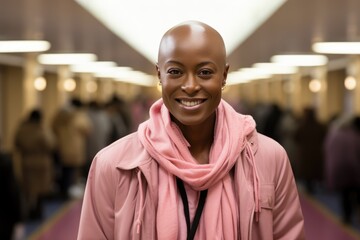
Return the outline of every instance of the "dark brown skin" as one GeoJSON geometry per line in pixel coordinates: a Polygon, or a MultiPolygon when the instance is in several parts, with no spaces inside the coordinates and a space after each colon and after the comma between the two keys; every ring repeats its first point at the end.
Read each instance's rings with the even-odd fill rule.
{"type": "Polygon", "coordinates": [[[209,162],[209,153],[213,141],[216,116],[216,109],[220,102],[222,95],[222,88],[225,84],[229,67],[226,61],[226,52],[224,43],[220,34],[215,30],[206,24],[199,22],[192,21],[183,23],[174,27],[165,33],[161,41],[159,49],[158,62],[156,66],[157,71],[162,87],[162,96],[164,103],[171,113],[172,120],[176,123],[191,146],[190,151],[193,157],[201,164],[205,164],[209,162]]]}

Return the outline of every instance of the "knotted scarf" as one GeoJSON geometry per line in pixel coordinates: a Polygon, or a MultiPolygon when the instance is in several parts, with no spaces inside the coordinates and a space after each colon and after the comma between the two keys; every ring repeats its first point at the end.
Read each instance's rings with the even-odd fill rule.
{"type": "Polygon", "coordinates": [[[249,152],[241,155],[242,151],[251,151],[245,138],[255,130],[255,123],[252,117],[238,113],[222,99],[217,109],[213,143],[209,156],[209,164],[200,164],[194,159],[189,150],[189,144],[176,124],[171,121],[170,113],[160,98],[151,107],[149,120],[139,125],[138,131],[140,140],[148,152],[160,164],[159,173],[158,206],[156,219],[157,223],[157,234],[159,240],[178,239],[179,227],[179,204],[175,175],[181,179],[195,190],[200,191],[208,188],[208,195],[203,212],[202,219],[196,237],[200,239],[238,239],[238,221],[239,213],[231,177],[229,173],[241,156],[254,156],[249,152]]]}

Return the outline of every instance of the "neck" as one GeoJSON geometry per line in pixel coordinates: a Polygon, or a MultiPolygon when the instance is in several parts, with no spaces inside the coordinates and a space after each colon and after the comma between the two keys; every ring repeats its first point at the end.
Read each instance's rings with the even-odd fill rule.
{"type": "Polygon", "coordinates": [[[209,154],[213,141],[215,125],[215,114],[209,119],[203,123],[198,125],[188,126],[183,125],[177,122],[178,125],[184,136],[190,145],[189,149],[193,157],[201,164],[205,164],[209,163],[209,154]]]}

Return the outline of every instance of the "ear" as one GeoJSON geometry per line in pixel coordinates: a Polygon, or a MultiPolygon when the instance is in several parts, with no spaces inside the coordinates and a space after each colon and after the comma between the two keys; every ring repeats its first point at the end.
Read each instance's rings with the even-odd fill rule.
{"type": "Polygon", "coordinates": [[[157,62],[156,65],[156,69],[157,75],[160,81],[161,81],[161,75],[160,70],[157,62]]]}
{"type": "Polygon", "coordinates": [[[229,67],[230,67],[228,63],[227,63],[224,70],[223,79],[224,77],[222,85],[224,87],[226,85],[226,81],[229,69],[229,67]]]}

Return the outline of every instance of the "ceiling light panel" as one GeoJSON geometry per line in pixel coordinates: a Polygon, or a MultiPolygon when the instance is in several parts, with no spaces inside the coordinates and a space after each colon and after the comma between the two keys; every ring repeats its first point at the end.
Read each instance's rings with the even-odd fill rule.
{"type": "Polygon", "coordinates": [[[253,67],[266,74],[275,74],[273,75],[280,74],[278,75],[285,74],[294,74],[298,72],[298,67],[284,64],[274,63],[269,63],[265,62],[267,63],[259,63],[253,64],[253,67]]]}
{"type": "Polygon", "coordinates": [[[251,81],[256,80],[269,79],[273,76],[267,71],[263,71],[258,68],[242,68],[237,71],[232,72],[228,74],[227,81],[227,85],[233,85],[237,84],[251,81]]]}
{"type": "Polygon", "coordinates": [[[15,53],[20,52],[18,53],[35,52],[42,52],[46,51],[51,48],[50,47],[50,43],[48,41],[36,40],[16,40],[12,41],[0,41],[0,52],[3,53],[15,53]]]}
{"type": "Polygon", "coordinates": [[[130,1],[120,0],[75,0],[81,5],[101,21],[105,25],[121,38],[152,62],[157,61],[157,49],[161,38],[164,32],[171,27],[181,22],[189,20],[197,20],[205,22],[218,30],[224,39],[228,53],[228,55],[251,34],[281,6],[287,1],[285,0],[226,0],[222,1],[216,0],[184,0],[180,2],[173,0],[155,0],[151,1],[143,0],[134,0],[130,1]],[[219,12],[226,12],[226,15],[220,15],[219,12]]]}
{"type": "Polygon", "coordinates": [[[328,63],[328,59],[326,56],[317,54],[286,54],[282,55],[276,55],[272,57],[271,58],[271,62],[281,64],[292,66],[304,67],[321,66],[325,65],[328,63]]]}
{"type": "Polygon", "coordinates": [[[71,65],[69,69],[73,72],[82,73],[93,73],[106,71],[108,69],[112,68],[116,66],[116,63],[111,61],[97,61],[95,62],[87,62],[80,64],[71,65]]]}
{"type": "Polygon", "coordinates": [[[360,42],[318,42],[313,44],[312,48],[314,52],[328,54],[350,54],[348,55],[355,54],[360,54],[360,42]]]}
{"type": "Polygon", "coordinates": [[[46,65],[69,65],[80,64],[82,63],[96,61],[97,59],[96,55],[95,54],[87,53],[54,53],[52,54],[39,54],[38,59],[39,63],[46,65]]]}

